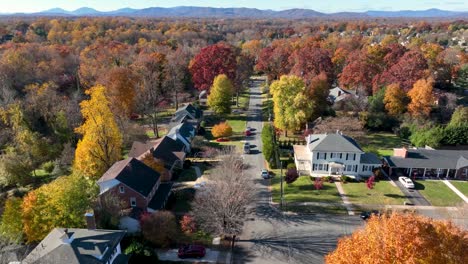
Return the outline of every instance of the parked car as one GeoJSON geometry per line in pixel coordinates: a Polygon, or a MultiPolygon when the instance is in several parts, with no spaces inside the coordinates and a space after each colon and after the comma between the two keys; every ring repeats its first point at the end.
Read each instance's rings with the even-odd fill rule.
{"type": "Polygon", "coordinates": [[[414,189],[415,187],[413,182],[410,178],[406,177],[402,177],[404,176],[400,177],[399,178],[399,182],[405,187],[409,189],[414,189]]]}
{"type": "Polygon", "coordinates": [[[186,246],[181,246],[178,251],[178,257],[183,259],[186,258],[201,258],[205,256],[206,252],[205,248],[203,246],[197,245],[184,245],[186,246]]]}
{"type": "Polygon", "coordinates": [[[250,129],[246,129],[245,132],[245,136],[251,136],[252,134],[251,130],[250,129]]]}
{"type": "Polygon", "coordinates": [[[246,142],[245,142],[243,147],[244,153],[245,154],[250,154],[250,143],[246,142]]]}
{"type": "Polygon", "coordinates": [[[268,171],[269,170],[263,169],[262,169],[261,173],[261,177],[264,179],[269,179],[271,176],[268,171]]]}
{"type": "Polygon", "coordinates": [[[381,215],[379,211],[375,210],[371,210],[373,211],[365,211],[361,212],[360,217],[364,220],[368,220],[372,215],[379,216],[381,215]]]}

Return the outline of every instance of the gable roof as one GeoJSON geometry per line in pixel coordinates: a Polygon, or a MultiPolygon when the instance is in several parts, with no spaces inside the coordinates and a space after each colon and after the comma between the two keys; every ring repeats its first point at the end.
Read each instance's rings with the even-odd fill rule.
{"type": "Polygon", "coordinates": [[[186,115],[188,112],[193,118],[197,119],[201,118],[203,113],[202,110],[197,107],[196,107],[191,104],[187,104],[177,109],[177,110],[174,115],[174,117],[180,116],[181,115],[186,115]]]}
{"type": "Polygon", "coordinates": [[[385,157],[390,166],[394,167],[407,168],[430,168],[453,169],[457,169],[462,168],[468,166],[468,150],[442,150],[420,149],[408,149],[406,158],[393,156],[385,157]]]}
{"type": "Polygon", "coordinates": [[[191,136],[195,134],[195,128],[192,124],[188,123],[182,123],[171,128],[168,134],[170,136],[174,135],[178,133],[184,138],[187,139],[191,137],[191,136]]]}
{"type": "Polygon", "coordinates": [[[71,228],[67,229],[63,228],[54,228],[39,244],[21,263],[57,263],[78,264],[82,263],[97,264],[105,263],[110,260],[112,254],[114,249],[120,242],[125,235],[125,231],[103,230],[77,229],[71,228]]]}
{"type": "Polygon", "coordinates": [[[150,208],[156,211],[159,210],[164,209],[164,205],[165,205],[170,193],[172,189],[173,183],[168,182],[170,183],[161,183],[158,188],[155,194],[151,200],[148,205],[148,208],[150,208]]]}
{"type": "Polygon", "coordinates": [[[337,152],[359,152],[364,153],[356,141],[350,137],[337,133],[332,133],[330,134],[311,134],[306,138],[307,144],[311,152],[314,151],[337,152]]]}
{"type": "Polygon", "coordinates": [[[378,157],[378,156],[373,153],[365,153],[361,155],[360,162],[362,164],[381,164],[382,162],[378,157]]]}
{"type": "Polygon", "coordinates": [[[160,139],[156,139],[158,140],[148,141],[145,143],[140,142],[136,141],[133,142],[132,145],[131,149],[128,155],[129,157],[133,157],[137,158],[141,156],[146,152],[150,151],[156,145],[162,140],[160,139]]]}
{"type": "Polygon", "coordinates": [[[185,155],[184,148],[185,150],[185,145],[181,142],[177,140],[175,140],[167,136],[164,136],[159,143],[153,150],[152,153],[155,158],[163,160],[164,162],[168,164],[172,164],[177,161],[183,161],[184,155],[185,155]]]}
{"type": "Polygon", "coordinates": [[[121,161],[114,163],[114,165],[106,171],[102,177],[98,181],[98,183],[114,179],[116,179],[146,197],[151,191],[154,186],[160,178],[160,174],[140,161],[132,157],[121,161]]]}

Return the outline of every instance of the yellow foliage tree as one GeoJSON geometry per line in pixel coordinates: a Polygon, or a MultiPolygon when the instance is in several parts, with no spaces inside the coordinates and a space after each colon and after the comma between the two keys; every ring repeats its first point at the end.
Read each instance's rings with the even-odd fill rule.
{"type": "Polygon", "coordinates": [[[162,160],[154,158],[154,157],[151,153],[147,153],[143,158],[141,161],[146,165],[159,173],[161,177],[161,181],[170,181],[171,177],[168,170],[165,168],[164,163],[162,160]]]}
{"type": "Polygon", "coordinates": [[[406,109],[406,101],[407,97],[405,91],[400,88],[399,84],[394,84],[388,85],[385,91],[384,100],[385,108],[391,116],[395,116],[395,117],[404,113],[406,109]]]}
{"type": "Polygon", "coordinates": [[[326,264],[352,264],[356,263],[365,264],[410,263],[468,263],[468,252],[466,249],[468,232],[454,225],[450,222],[433,220],[425,217],[412,214],[402,214],[394,213],[387,217],[371,217],[364,229],[360,229],[356,231],[350,236],[340,239],[336,250],[325,257],[326,264]]]}
{"type": "Polygon", "coordinates": [[[78,142],[74,162],[74,169],[81,172],[85,175],[94,179],[98,178],[121,157],[122,137],[114,117],[110,109],[108,100],[105,95],[105,87],[98,85],[87,90],[86,92],[91,98],[80,103],[82,114],[85,120],[84,124],[75,130],[78,133],[83,135],[83,138],[78,142]]]}
{"type": "Polygon", "coordinates": [[[212,135],[216,138],[223,137],[228,137],[232,135],[232,128],[227,122],[223,122],[213,126],[213,127],[211,131],[212,135]]]}
{"type": "Polygon", "coordinates": [[[410,96],[411,101],[408,106],[408,110],[410,114],[414,117],[428,117],[431,111],[431,109],[435,99],[433,93],[433,81],[432,77],[427,79],[420,79],[414,84],[412,89],[408,93],[409,98],[410,96]]]}
{"type": "Polygon", "coordinates": [[[231,101],[233,94],[234,88],[232,83],[229,79],[225,74],[221,74],[214,78],[213,84],[210,90],[210,94],[208,95],[207,102],[208,106],[217,114],[229,114],[231,111],[231,101]]]}

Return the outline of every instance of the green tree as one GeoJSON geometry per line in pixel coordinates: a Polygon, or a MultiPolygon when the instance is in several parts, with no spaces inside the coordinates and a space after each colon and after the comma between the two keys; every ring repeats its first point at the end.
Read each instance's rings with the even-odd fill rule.
{"type": "Polygon", "coordinates": [[[468,123],[467,123],[457,126],[447,126],[444,130],[444,135],[442,141],[443,144],[450,145],[467,145],[468,143],[468,123]]]}
{"type": "Polygon", "coordinates": [[[91,98],[80,103],[82,114],[85,120],[84,124],[76,129],[76,132],[83,135],[83,138],[78,142],[75,154],[74,169],[93,179],[97,179],[121,157],[122,140],[122,136],[109,105],[109,101],[105,94],[105,88],[102,86],[96,86],[86,91],[91,98]]]}
{"type": "Polygon", "coordinates": [[[22,229],[23,229],[21,219],[22,218],[21,211],[22,199],[14,197],[7,199],[5,205],[0,224],[0,236],[4,239],[17,243],[21,242],[23,236],[22,229]]]}
{"type": "Polygon", "coordinates": [[[300,128],[311,116],[313,108],[313,103],[306,95],[306,90],[304,82],[300,77],[289,75],[291,76],[282,76],[280,80],[274,81],[270,87],[270,91],[274,104],[274,121],[275,127],[282,129],[287,133],[287,130],[295,130],[300,128]]]}
{"type": "Polygon", "coordinates": [[[270,124],[265,124],[262,130],[261,138],[263,147],[262,152],[266,161],[269,163],[271,168],[275,168],[276,166],[275,156],[276,144],[274,140],[275,134],[274,136],[275,130],[275,128],[270,124]]]}
{"type": "Polygon", "coordinates": [[[444,132],[445,134],[444,128],[440,126],[435,126],[433,127],[428,129],[426,128],[422,128],[418,130],[413,132],[410,137],[410,140],[412,144],[418,147],[422,147],[426,146],[426,145],[434,148],[440,146],[441,143],[444,137],[444,132]]]}
{"type": "Polygon", "coordinates": [[[229,114],[231,111],[231,99],[233,95],[234,88],[231,81],[230,82],[229,78],[224,74],[216,76],[213,82],[213,86],[211,87],[207,102],[209,106],[215,113],[220,114],[229,114]]]}
{"type": "Polygon", "coordinates": [[[466,63],[461,66],[457,73],[457,77],[455,78],[454,82],[456,86],[457,87],[461,89],[468,87],[468,63],[466,63]]]}
{"type": "Polygon", "coordinates": [[[453,127],[460,126],[468,124],[468,107],[460,106],[458,107],[457,107],[452,115],[451,119],[448,125],[453,127]]]}

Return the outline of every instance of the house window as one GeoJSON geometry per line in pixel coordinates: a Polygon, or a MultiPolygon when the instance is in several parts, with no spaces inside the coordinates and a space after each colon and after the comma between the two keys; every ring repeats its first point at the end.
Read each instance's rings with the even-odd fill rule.
{"type": "Polygon", "coordinates": [[[313,171],[316,171],[317,169],[317,164],[313,164],[313,171]]]}
{"type": "Polygon", "coordinates": [[[317,159],[320,159],[320,154],[321,153],[317,152],[317,159]]]}
{"type": "Polygon", "coordinates": [[[333,153],[330,153],[330,158],[333,158],[335,153],[331,152],[333,153]]]}
{"type": "Polygon", "coordinates": [[[356,154],[353,154],[353,160],[356,160],[356,154]]]}
{"type": "Polygon", "coordinates": [[[346,154],[346,160],[348,160],[348,158],[349,154],[347,152],[346,154]]]}
{"type": "Polygon", "coordinates": [[[342,153],[339,153],[339,158],[342,159],[342,153]]]}
{"type": "Polygon", "coordinates": [[[131,197],[130,199],[130,203],[131,207],[136,207],[136,198],[135,197],[131,197]]]}
{"type": "Polygon", "coordinates": [[[358,169],[358,165],[354,165],[354,170],[356,173],[358,169]]]}
{"type": "Polygon", "coordinates": [[[323,164],[318,164],[318,170],[321,171],[323,170],[323,164]]]}
{"type": "Polygon", "coordinates": [[[329,165],[327,164],[325,165],[324,166],[324,170],[327,171],[329,170],[329,165]]]}
{"type": "Polygon", "coordinates": [[[124,186],[119,186],[119,192],[121,193],[125,193],[125,191],[124,186]]]}
{"type": "Polygon", "coordinates": [[[345,170],[348,171],[353,171],[353,165],[346,165],[345,170]]]}
{"type": "Polygon", "coordinates": [[[326,159],[326,153],[318,153],[318,159],[326,159]]]}
{"type": "Polygon", "coordinates": [[[364,171],[368,171],[368,166],[367,165],[363,165],[362,171],[363,170],[364,171]]]}

